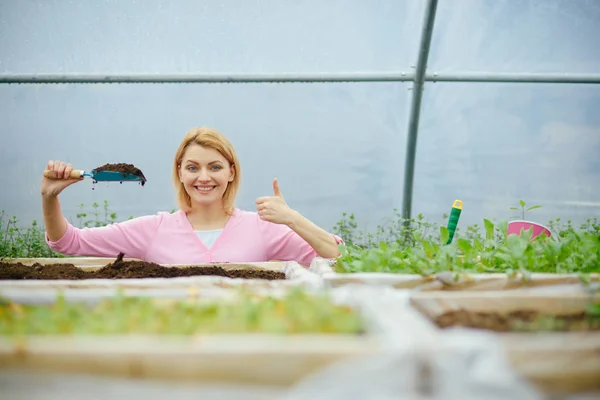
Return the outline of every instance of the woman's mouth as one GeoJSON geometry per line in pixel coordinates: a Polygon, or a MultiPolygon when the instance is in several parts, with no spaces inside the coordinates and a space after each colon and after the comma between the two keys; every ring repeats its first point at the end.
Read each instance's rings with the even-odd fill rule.
{"type": "Polygon", "coordinates": [[[194,186],[194,188],[198,191],[202,193],[206,193],[210,192],[216,188],[216,186],[214,185],[202,185],[198,186],[194,186]]]}

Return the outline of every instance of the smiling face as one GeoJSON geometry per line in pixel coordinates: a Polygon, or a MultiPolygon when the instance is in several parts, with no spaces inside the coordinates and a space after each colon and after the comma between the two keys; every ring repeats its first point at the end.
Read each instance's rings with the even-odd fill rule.
{"type": "Polygon", "coordinates": [[[234,180],[235,172],[226,158],[217,150],[193,143],[188,146],[183,155],[181,163],[179,167],[179,178],[191,199],[192,207],[205,206],[222,205],[222,198],[230,182],[234,180]]]}

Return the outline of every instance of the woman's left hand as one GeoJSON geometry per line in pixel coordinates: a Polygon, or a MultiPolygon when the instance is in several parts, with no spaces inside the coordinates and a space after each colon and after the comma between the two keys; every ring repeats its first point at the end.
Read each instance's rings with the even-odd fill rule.
{"type": "Polygon", "coordinates": [[[277,178],[274,178],[273,185],[274,195],[272,196],[260,197],[255,201],[258,214],[262,220],[278,224],[290,225],[293,221],[296,214],[295,211],[290,208],[285,201],[280,191],[277,178]]]}

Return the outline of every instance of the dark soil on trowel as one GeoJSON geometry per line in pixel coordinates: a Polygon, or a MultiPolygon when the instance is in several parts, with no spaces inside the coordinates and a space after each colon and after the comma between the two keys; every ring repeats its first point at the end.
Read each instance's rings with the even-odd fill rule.
{"type": "Polygon", "coordinates": [[[239,269],[235,270],[227,270],[217,266],[165,267],[155,263],[140,261],[122,261],[123,254],[120,254],[116,261],[94,271],[87,271],[76,267],[72,264],[64,264],[60,263],[45,265],[36,263],[30,267],[21,263],[12,263],[0,262],[0,280],[57,280],[61,279],[72,280],[95,279],[117,279],[166,278],[200,276],[218,276],[236,278],[272,280],[285,280],[285,274],[277,271],[239,269]]]}
{"type": "Polygon", "coordinates": [[[550,315],[542,314],[536,311],[528,310],[516,311],[508,313],[484,312],[472,312],[464,310],[458,310],[445,313],[435,319],[436,325],[441,328],[459,327],[464,327],[489,330],[497,332],[525,332],[548,331],[562,332],[569,331],[600,331],[600,318],[591,316],[583,312],[565,315],[550,315]]]}
{"type": "Polygon", "coordinates": [[[125,174],[130,174],[135,175],[141,178],[141,183],[143,187],[147,179],[145,177],[142,171],[138,168],[131,164],[123,163],[115,163],[113,164],[105,164],[94,169],[96,172],[102,171],[121,172],[125,177],[125,174]]]}

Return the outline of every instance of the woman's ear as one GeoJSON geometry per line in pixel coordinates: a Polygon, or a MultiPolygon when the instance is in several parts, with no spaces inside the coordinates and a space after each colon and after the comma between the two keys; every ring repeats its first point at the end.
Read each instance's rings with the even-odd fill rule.
{"type": "Polygon", "coordinates": [[[234,180],[236,171],[235,170],[235,166],[233,165],[231,165],[230,172],[229,182],[232,182],[234,180]]]}
{"type": "Polygon", "coordinates": [[[181,183],[182,182],[183,183],[181,170],[180,166],[181,168],[181,165],[178,165],[177,167],[178,171],[178,175],[181,183]]]}

